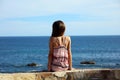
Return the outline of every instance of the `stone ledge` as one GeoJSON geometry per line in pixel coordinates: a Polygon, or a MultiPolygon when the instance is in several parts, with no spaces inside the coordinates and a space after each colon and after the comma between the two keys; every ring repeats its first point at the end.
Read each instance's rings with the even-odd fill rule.
{"type": "Polygon", "coordinates": [[[26,73],[0,73],[0,80],[120,80],[120,69],[75,69],[71,71],[54,72],[42,72],[26,73]]]}

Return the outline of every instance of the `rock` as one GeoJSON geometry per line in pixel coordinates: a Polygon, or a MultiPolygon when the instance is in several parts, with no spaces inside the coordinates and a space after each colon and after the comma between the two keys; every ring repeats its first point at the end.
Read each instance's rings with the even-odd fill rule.
{"type": "Polygon", "coordinates": [[[84,61],[80,62],[80,64],[95,64],[95,62],[93,61],[84,61]]]}
{"type": "Polygon", "coordinates": [[[119,63],[116,63],[116,65],[120,65],[119,63]]]}
{"type": "Polygon", "coordinates": [[[27,66],[30,66],[33,67],[38,65],[35,63],[31,63],[27,64],[27,66]]]}

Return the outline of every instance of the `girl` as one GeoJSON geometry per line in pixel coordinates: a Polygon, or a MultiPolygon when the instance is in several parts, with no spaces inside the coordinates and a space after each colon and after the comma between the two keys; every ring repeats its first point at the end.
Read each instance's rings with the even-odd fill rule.
{"type": "Polygon", "coordinates": [[[63,21],[62,21],[58,20],[60,21],[55,21],[53,24],[52,29],[53,27],[52,32],[52,34],[49,41],[49,48],[48,63],[48,71],[60,71],[71,70],[72,68],[72,61],[71,46],[71,40],[69,36],[64,36],[65,29],[65,25],[64,25],[63,21]]]}

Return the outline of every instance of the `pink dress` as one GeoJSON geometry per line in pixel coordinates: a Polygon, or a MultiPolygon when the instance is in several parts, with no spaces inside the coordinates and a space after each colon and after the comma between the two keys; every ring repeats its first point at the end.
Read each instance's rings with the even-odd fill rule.
{"type": "MultiPolygon", "coordinates": [[[[65,38],[64,36],[63,45],[59,45],[56,49],[55,47],[53,53],[52,66],[52,71],[61,71],[68,70],[69,66],[68,61],[68,51],[66,47],[64,45],[65,45],[65,41],[66,37],[65,38]]],[[[58,40],[57,38],[56,40],[58,40]]]]}

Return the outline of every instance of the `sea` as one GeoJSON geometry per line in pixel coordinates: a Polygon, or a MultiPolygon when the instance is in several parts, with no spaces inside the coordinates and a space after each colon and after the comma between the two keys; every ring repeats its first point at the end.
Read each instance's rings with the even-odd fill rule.
{"type": "MultiPolygon", "coordinates": [[[[47,70],[48,57],[49,49],[49,36],[24,36],[22,37],[0,37],[0,73],[7,73],[30,72],[39,71],[43,71],[47,70]],[[37,66],[28,66],[28,64],[30,64],[33,63],[37,64],[37,66]]],[[[70,36],[71,38],[71,42],[72,58],[73,68],[82,69],[96,69],[101,68],[116,69],[120,68],[120,36],[70,36]],[[96,64],[82,64],[80,63],[84,61],[92,61],[96,64]]]]}

